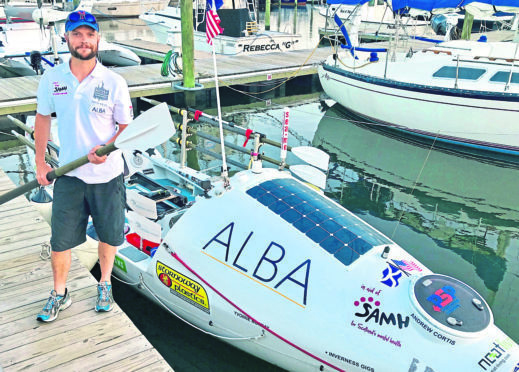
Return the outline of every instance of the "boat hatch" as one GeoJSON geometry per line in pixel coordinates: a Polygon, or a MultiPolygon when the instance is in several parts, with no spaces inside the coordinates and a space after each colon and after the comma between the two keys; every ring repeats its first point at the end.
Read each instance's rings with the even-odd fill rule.
{"type": "Polygon", "coordinates": [[[349,212],[343,209],[324,197],[298,182],[291,179],[276,179],[264,182],[247,190],[247,194],[267,207],[323,248],[346,266],[354,262],[363,254],[369,251],[375,246],[392,244],[392,242],[349,212]]]}
{"type": "Polygon", "coordinates": [[[506,83],[510,80],[510,83],[517,84],[519,84],[519,73],[512,73],[512,77],[510,78],[510,71],[499,71],[493,75],[490,79],[491,82],[497,82],[506,83]]]}
{"type": "Polygon", "coordinates": [[[149,258],[151,256],[150,255],[143,252],[134,248],[133,246],[129,246],[131,247],[126,247],[119,250],[118,252],[119,254],[124,256],[134,262],[138,262],[143,261],[149,258]]]}
{"type": "Polygon", "coordinates": [[[493,317],[490,309],[482,297],[473,289],[467,285],[453,278],[447,276],[436,274],[432,274],[421,277],[414,285],[414,292],[418,308],[429,317],[440,323],[442,327],[447,327],[458,332],[461,332],[467,335],[478,333],[486,329],[492,322],[493,317]]]}
{"type": "Polygon", "coordinates": [[[127,182],[129,186],[136,185],[142,186],[138,193],[153,200],[157,203],[157,212],[160,216],[170,211],[187,206],[188,201],[187,197],[183,195],[163,186],[157,182],[143,174],[139,173],[134,173],[127,182]],[[145,191],[141,190],[145,188],[145,191]]]}
{"type": "Polygon", "coordinates": [[[433,72],[433,77],[440,78],[446,78],[468,80],[478,80],[486,71],[485,69],[473,68],[461,67],[457,68],[454,66],[444,66],[434,73],[433,72]]]}

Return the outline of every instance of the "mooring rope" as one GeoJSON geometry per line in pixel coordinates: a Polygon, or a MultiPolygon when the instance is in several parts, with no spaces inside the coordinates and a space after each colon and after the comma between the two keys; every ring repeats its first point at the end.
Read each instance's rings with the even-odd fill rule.
{"type": "MultiPolygon", "coordinates": [[[[438,131],[428,151],[426,158],[425,158],[421,168],[414,182],[410,194],[409,192],[409,196],[412,196],[414,192],[427,163],[434,146],[439,134],[439,131],[438,131]]],[[[396,225],[392,233],[390,238],[393,240],[393,238],[400,224],[404,214],[403,208],[402,210],[396,224],[396,225]]]]}
{"type": "Polygon", "coordinates": [[[171,310],[147,285],[144,281],[142,274],[139,275],[140,281],[135,283],[130,283],[123,280],[112,274],[112,277],[121,282],[128,285],[133,286],[141,286],[149,292],[156,300],[156,301],[170,313],[180,320],[187,324],[193,328],[206,334],[218,338],[233,341],[240,341],[255,340],[265,336],[265,333],[262,329],[262,333],[260,335],[247,337],[229,337],[216,334],[205,330],[197,326],[185,319],[180,316],[171,310]]]}
{"type": "MultiPolygon", "coordinates": [[[[299,65],[299,67],[290,75],[281,82],[270,89],[259,92],[247,92],[231,87],[231,83],[227,83],[218,79],[221,85],[240,93],[245,93],[253,95],[257,95],[266,93],[276,89],[285,84],[290,80],[295,78],[297,75],[305,65],[308,60],[310,59],[317,49],[323,39],[325,36],[324,34],[319,40],[316,45],[312,50],[303,63],[299,65]]],[[[250,85],[253,86],[255,85],[250,85]]]]}

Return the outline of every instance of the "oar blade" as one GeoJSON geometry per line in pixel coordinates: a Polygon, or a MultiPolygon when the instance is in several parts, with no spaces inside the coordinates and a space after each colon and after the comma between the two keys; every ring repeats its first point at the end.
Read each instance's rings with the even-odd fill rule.
{"type": "Polygon", "coordinates": [[[326,189],[326,175],[321,171],[311,166],[307,165],[292,165],[289,169],[291,173],[305,181],[322,189],[326,189]]]}
{"type": "Polygon", "coordinates": [[[328,170],[329,159],[329,155],[323,151],[314,147],[306,146],[301,146],[299,147],[293,147],[291,151],[293,154],[305,162],[320,169],[324,170],[328,170]]]}
{"type": "Polygon", "coordinates": [[[128,206],[134,211],[140,215],[147,218],[152,219],[157,219],[157,211],[156,202],[151,199],[139,194],[137,191],[130,189],[126,189],[127,202],[128,206]]]}
{"type": "Polygon", "coordinates": [[[149,109],[134,119],[130,125],[116,138],[115,145],[117,148],[129,150],[139,150],[143,151],[157,146],[167,141],[174,133],[174,125],[168,107],[166,103],[162,103],[149,109]]]}

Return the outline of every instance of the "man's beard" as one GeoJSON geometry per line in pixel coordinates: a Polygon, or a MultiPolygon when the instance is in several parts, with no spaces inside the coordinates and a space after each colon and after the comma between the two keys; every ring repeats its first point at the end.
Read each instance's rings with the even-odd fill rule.
{"type": "Polygon", "coordinates": [[[91,45],[90,44],[92,52],[86,55],[82,55],[76,50],[81,48],[81,46],[76,49],[72,48],[70,44],[70,43],[67,42],[69,49],[70,52],[72,56],[78,59],[88,61],[86,60],[90,60],[95,57],[96,57],[97,53],[97,46],[91,45]]]}

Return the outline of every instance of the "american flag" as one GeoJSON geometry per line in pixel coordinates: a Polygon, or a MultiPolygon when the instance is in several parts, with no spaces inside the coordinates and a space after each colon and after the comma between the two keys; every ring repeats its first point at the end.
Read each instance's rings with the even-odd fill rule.
{"type": "Polygon", "coordinates": [[[209,45],[213,45],[213,38],[222,33],[224,29],[220,25],[220,19],[216,11],[218,9],[223,5],[223,0],[207,0],[206,26],[206,40],[209,45]]]}
{"type": "Polygon", "coordinates": [[[422,270],[417,264],[412,261],[402,260],[392,260],[395,264],[399,266],[402,270],[407,271],[411,271],[415,270],[421,272],[422,270]]]}

